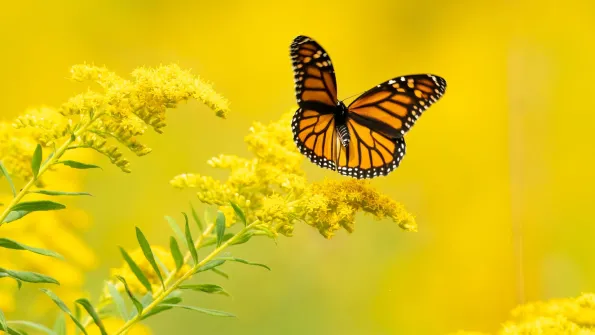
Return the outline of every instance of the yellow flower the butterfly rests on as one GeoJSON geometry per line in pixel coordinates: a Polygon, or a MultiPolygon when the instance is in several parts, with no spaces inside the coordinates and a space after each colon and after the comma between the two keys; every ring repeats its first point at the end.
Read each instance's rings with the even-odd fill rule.
{"type": "Polygon", "coordinates": [[[431,74],[408,75],[393,78],[363,93],[348,106],[337,98],[337,85],[331,59],[325,50],[314,39],[304,36],[299,36],[294,39],[290,49],[295,81],[295,93],[299,107],[294,116],[291,124],[295,142],[301,153],[319,166],[337,171],[341,174],[357,178],[372,178],[382,175],[386,175],[398,167],[406,152],[404,136],[425,110],[439,99],[446,91],[446,81],[441,77],[431,74]]]}

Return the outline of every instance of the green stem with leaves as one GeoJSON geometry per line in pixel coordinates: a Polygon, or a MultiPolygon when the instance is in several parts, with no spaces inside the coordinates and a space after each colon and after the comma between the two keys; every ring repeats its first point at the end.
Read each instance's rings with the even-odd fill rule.
{"type": "Polygon", "coordinates": [[[0,227],[5,223],[4,221],[11,211],[14,206],[17,205],[34,185],[37,179],[53,165],[56,164],[63,155],[76,140],[81,135],[86,132],[89,128],[98,118],[103,113],[97,113],[86,122],[82,124],[78,129],[71,134],[68,138],[53,154],[53,155],[42,164],[36,178],[34,175],[14,197],[10,203],[6,207],[0,216],[0,227]]]}
{"type": "MultiPolygon", "coordinates": [[[[154,300],[133,318],[128,321],[112,335],[124,335],[128,329],[140,320],[149,312],[165,299],[181,285],[185,281],[189,279],[200,268],[210,261],[224,250],[257,225],[260,221],[255,221],[245,227],[233,236],[216,248],[208,255],[194,266],[177,280],[170,286],[164,290],[160,289],[156,291],[153,297],[154,300]]],[[[213,229],[215,225],[214,224],[210,224],[197,240],[196,244],[197,248],[204,239],[213,229]]],[[[166,288],[173,278],[175,274],[172,273],[167,279],[166,288]]],[[[190,255],[188,251],[185,258],[185,262],[189,261],[190,255]]]]}

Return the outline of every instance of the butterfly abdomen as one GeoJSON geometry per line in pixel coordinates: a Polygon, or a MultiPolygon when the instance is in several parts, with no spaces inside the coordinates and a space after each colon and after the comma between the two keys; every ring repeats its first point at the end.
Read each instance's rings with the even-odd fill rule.
{"type": "Polygon", "coordinates": [[[337,126],[337,131],[339,135],[339,140],[340,138],[341,144],[345,147],[347,147],[350,141],[350,137],[348,129],[346,124],[340,124],[338,125],[337,126]]]}

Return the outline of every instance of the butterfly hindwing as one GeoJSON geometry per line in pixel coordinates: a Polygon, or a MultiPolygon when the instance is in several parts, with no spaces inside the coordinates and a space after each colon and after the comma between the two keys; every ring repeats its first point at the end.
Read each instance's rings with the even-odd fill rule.
{"type": "Polygon", "coordinates": [[[347,147],[341,146],[337,162],[338,164],[338,172],[342,174],[360,179],[365,178],[373,178],[382,175],[386,175],[398,167],[406,151],[404,136],[394,139],[382,134],[352,120],[348,120],[347,125],[351,140],[347,147]]]}
{"type": "Polygon", "coordinates": [[[301,153],[307,157],[314,163],[324,168],[335,169],[335,165],[334,160],[336,156],[338,142],[335,124],[334,114],[323,114],[313,110],[305,110],[301,108],[296,111],[292,121],[292,129],[294,136],[294,141],[301,153]]]}
{"type": "Polygon", "coordinates": [[[397,77],[389,80],[365,92],[348,106],[348,117],[369,128],[375,130],[393,138],[402,137],[414,124],[424,111],[445,93],[446,81],[441,77],[430,74],[421,74],[397,77]]]}

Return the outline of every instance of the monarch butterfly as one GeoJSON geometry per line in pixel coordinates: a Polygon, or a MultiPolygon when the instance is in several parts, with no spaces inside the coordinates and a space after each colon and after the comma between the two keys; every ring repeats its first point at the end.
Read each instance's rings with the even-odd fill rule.
{"type": "Polygon", "coordinates": [[[341,174],[357,178],[373,178],[380,175],[386,175],[398,167],[405,153],[405,141],[403,136],[414,124],[423,112],[445,93],[446,81],[441,77],[430,74],[421,74],[396,77],[378,85],[362,94],[347,106],[337,98],[337,85],[331,60],[326,51],[313,39],[305,36],[297,36],[289,48],[293,65],[296,98],[299,107],[294,116],[291,125],[298,150],[319,166],[337,171],[341,174]]]}

